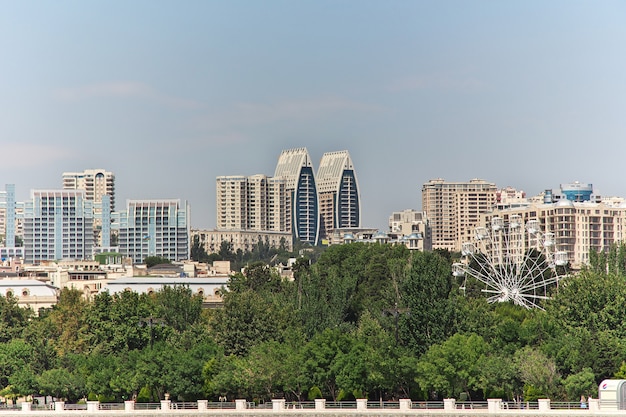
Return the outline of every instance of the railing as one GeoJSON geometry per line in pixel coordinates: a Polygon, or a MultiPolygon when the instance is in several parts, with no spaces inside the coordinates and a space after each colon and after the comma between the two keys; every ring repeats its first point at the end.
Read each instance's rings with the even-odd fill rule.
{"type": "Polygon", "coordinates": [[[159,403],[144,403],[136,402],[134,405],[134,409],[137,410],[157,410],[161,409],[161,404],[159,403]]]}
{"type": "Polygon", "coordinates": [[[357,408],[356,401],[338,401],[334,402],[326,402],[325,404],[325,408],[328,409],[355,409],[357,408]]]}
{"type": "Polygon", "coordinates": [[[125,409],[125,405],[122,403],[100,403],[99,406],[99,410],[104,411],[122,411],[125,409]]]}
{"type": "Polygon", "coordinates": [[[86,409],[87,414],[97,411],[123,412],[161,410],[196,411],[201,412],[210,410],[215,411],[224,410],[230,412],[257,410],[275,411],[280,410],[298,411],[325,410],[331,411],[342,410],[368,411],[387,410],[392,413],[395,409],[401,412],[413,411],[417,414],[434,410],[456,414],[474,411],[478,413],[490,413],[511,412],[540,411],[553,410],[555,415],[563,415],[585,413],[593,414],[605,406],[609,409],[617,409],[617,404],[610,404],[606,401],[600,404],[599,400],[595,399],[588,402],[550,402],[550,400],[542,400],[531,402],[521,402],[496,400],[482,401],[457,401],[453,399],[448,399],[444,401],[411,401],[407,399],[396,401],[368,401],[364,400],[350,401],[327,401],[323,400],[296,402],[287,402],[281,398],[272,401],[259,404],[243,400],[231,401],[209,402],[205,400],[194,402],[178,402],[162,401],[158,403],[137,403],[133,401],[127,401],[123,403],[100,403],[96,401],[90,401],[85,404],[68,404],[61,402],[46,404],[36,404],[26,403],[15,405],[6,405],[0,406],[0,410],[29,412],[50,411],[65,411],[70,412],[77,411],[83,416],[86,409]]]}
{"type": "Polygon", "coordinates": [[[435,401],[413,401],[411,404],[411,408],[414,409],[423,409],[434,410],[432,409],[439,410],[444,409],[444,404],[443,402],[435,401]]]}

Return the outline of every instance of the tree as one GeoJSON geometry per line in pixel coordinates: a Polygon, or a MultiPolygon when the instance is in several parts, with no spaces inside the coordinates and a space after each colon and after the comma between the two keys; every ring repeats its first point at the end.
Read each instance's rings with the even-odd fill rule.
{"type": "Polygon", "coordinates": [[[235,261],[235,256],[232,250],[233,248],[232,242],[228,241],[222,241],[220,245],[220,248],[218,253],[219,257],[221,260],[225,260],[233,262],[235,261]]]}
{"type": "Polygon", "coordinates": [[[71,371],[65,368],[56,368],[44,371],[37,379],[37,384],[40,389],[40,394],[45,396],[49,395],[57,399],[63,399],[71,402],[75,402],[86,395],[85,382],[82,376],[75,371],[71,371]]]}
{"type": "Polygon", "coordinates": [[[582,396],[588,397],[591,395],[595,395],[598,386],[595,380],[595,376],[591,368],[585,368],[578,373],[569,375],[563,382],[564,387],[569,401],[575,401],[582,396]]]}
{"type": "Polygon", "coordinates": [[[140,322],[154,315],[154,310],[149,296],[129,291],[125,291],[111,295],[107,292],[97,294],[86,310],[85,321],[87,326],[86,339],[91,350],[96,352],[111,353],[127,350],[142,349],[148,346],[155,331],[159,333],[166,329],[140,327],[140,322]]]}
{"type": "Polygon", "coordinates": [[[144,264],[145,264],[147,268],[151,268],[157,265],[162,264],[171,264],[171,260],[167,258],[159,256],[149,256],[144,259],[144,264]]]}
{"type": "Polygon", "coordinates": [[[400,339],[418,354],[425,352],[429,346],[443,341],[455,333],[457,328],[457,305],[456,296],[453,291],[452,275],[449,263],[443,258],[433,253],[425,253],[419,252],[412,255],[410,268],[407,279],[400,286],[404,305],[410,309],[410,315],[404,315],[399,319],[400,333],[400,339]]]}
{"type": "Polygon", "coordinates": [[[155,316],[163,320],[166,326],[178,332],[182,332],[200,321],[202,317],[202,307],[203,299],[201,295],[195,294],[186,286],[166,286],[153,295],[153,300],[155,316]]]}
{"type": "Polygon", "coordinates": [[[190,251],[190,256],[191,260],[198,262],[209,262],[209,257],[203,246],[200,242],[199,235],[194,235],[193,242],[190,251]]]}
{"type": "Polygon", "coordinates": [[[527,401],[533,401],[539,398],[557,398],[558,389],[561,382],[561,377],[557,369],[555,362],[540,351],[527,346],[519,350],[514,356],[514,360],[520,376],[521,381],[525,384],[524,393],[524,399],[527,401]]]}
{"type": "Polygon", "coordinates": [[[294,325],[293,321],[295,316],[293,304],[287,302],[281,293],[273,293],[259,292],[249,289],[239,292],[227,292],[224,296],[224,308],[211,312],[210,325],[216,340],[223,348],[226,355],[233,354],[244,357],[253,346],[269,340],[283,341],[288,329],[294,325]]]}
{"type": "Polygon", "coordinates": [[[9,342],[4,343],[0,343],[0,385],[4,387],[9,385],[11,376],[20,370],[28,367],[31,361],[33,354],[33,347],[21,339],[14,339],[9,342]]]}
{"type": "Polygon", "coordinates": [[[339,393],[339,389],[336,377],[337,366],[334,364],[342,354],[346,354],[351,350],[354,343],[354,339],[340,328],[339,327],[332,329],[327,329],[317,334],[305,345],[303,350],[304,368],[304,374],[309,377],[309,385],[319,387],[325,397],[329,397],[336,401],[339,393]]]}
{"type": "Polygon", "coordinates": [[[378,398],[383,398],[387,391],[396,392],[395,379],[398,369],[396,365],[398,358],[396,354],[394,337],[385,331],[377,320],[366,311],[361,317],[358,326],[353,332],[356,339],[355,343],[347,354],[340,354],[335,364],[337,377],[337,382],[340,389],[352,393],[355,397],[360,398],[371,396],[378,394],[378,398]]]}
{"type": "Polygon", "coordinates": [[[50,313],[46,315],[44,319],[50,328],[52,343],[59,355],[63,355],[67,353],[74,353],[83,352],[86,347],[86,341],[84,336],[85,326],[85,318],[84,314],[87,306],[87,302],[83,297],[82,292],[76,289],[63,288],[60,292],[58,301],[50,313]]]}
{"type": "Polygon", "coordinates": [[[507,400],[513,400],[519,398],[522,394],[522,385],[519,379],[517,370],[508,353],[496,350],[491,347],[489,351],[478,360],[477,367],[479,369],[477,381],[474,388],[482,392],[483,399],[490,398],[501,398],[507,400]]]}
{"type": "Polygon", "coordinates": [[[479,365],[483,360],[483,356],[489,352],[489,347],[482,337],[474,334],[465,335],[455,334],[442,343],[431,345],[427,351],[419,360],[417,369],[418,373],[417,381],[424,392],[436,392],[439,397],[443,396],[456,398],[462,393],[466,393],[468,398],[472,398],[472,392],[482,389],[480,382],[481,376],[481,369],[479,365]]]}
{"type": "Polygon", "coordinates": [[[228,288],[231,291],[236,292],[240,292],[248,290],[270,292],[276,292],[281,290],[282,278],[267,265],[261,262],[255,262],[244,269],[244,273],[236,273],[231,276],[228,288]]]}
{"type": "Polygon", "coordinates": [[[5,297],[0,295],[0,342],[5,342],[21,336],[22,331],[27,327],[29,320],[31,320],[33,316],[33,311],[29,308],[23,308],[18,305],[18,298],[10,294],[5,297]]]}
{"type": "Polygon", "coordinates": [[[9,383],[8,387],[11,387],[11,393],[17,397],[27,397],[37,392],[37,376],[30,365],[25,365],[25,366],[15,371],[9,378],[9,383]]]}

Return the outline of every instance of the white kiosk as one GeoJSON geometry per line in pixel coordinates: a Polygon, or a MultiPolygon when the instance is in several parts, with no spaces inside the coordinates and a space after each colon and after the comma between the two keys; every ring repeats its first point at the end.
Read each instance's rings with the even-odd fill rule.
{"type": "Polygon", "coordinates": [[[602,381],[599,386],[598,391],[599,404],[602,411],[609,410],[626,410],[626,380],[618,380],[608,379],[602,381]]]}

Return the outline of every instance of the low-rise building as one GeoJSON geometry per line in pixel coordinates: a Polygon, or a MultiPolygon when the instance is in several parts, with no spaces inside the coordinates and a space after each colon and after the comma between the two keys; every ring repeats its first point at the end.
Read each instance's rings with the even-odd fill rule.
{"type": "Polygon", "coordinates": [[[151,294],[159,291],[167,286],[171,287],[182,286],[187,287],[191,290],[192,294],[197,294],[203,296],[203,307],[208,308],[214,308],[222,305],[222,297],[223,289],[228,285],[230,277],[227,275],[225,276],[197,277],[198,278],[176,277],[124,277],[109,281],[106,287],[99,290],[102,292],[108,292],[112,294],[128,291],[139,293],[151,294]]]}
{"type": "Polygon", "coordinates": [[[7,297],[16,297],[18,306],[25,308],[32,308],[36,315],[41,308],[48,309],[57,303],[58,299],[58,289],[50,284],[34,279],[21,279],[23,278],[13,279],[4,278],[0,280],[0,295],[7,297]]]}
{"type": "Polygon", "coordinates": [[[197,239],[199,243],[208,254],[219,252],[223,242],[229,243],[231,251],[236,252],[237,250],[248,251],[252,251],[254,247],[258,242],[262,242],[272,248],[283,248],[287,251],[293,251],[293,237],[291,232],[257,231],[253,230],[197,230],[191,230],[191,239],[192,245],[197,239]]]}

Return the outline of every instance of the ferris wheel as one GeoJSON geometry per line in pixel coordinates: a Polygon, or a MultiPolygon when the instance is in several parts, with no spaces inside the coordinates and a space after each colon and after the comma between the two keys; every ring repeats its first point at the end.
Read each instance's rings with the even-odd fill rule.
{"type": "Polygon", "coordinates": [[[511,215],[506,223],[500,216],[492,218],[490,227],[475,227],[472,241],[462,244],[462,261],[453,265],[453,276],[465,278],[461,290],[466,291],[468,277],[473,277],[485,286],[482,291],[488,294],[488,302],[511,302],[529,309],[534,308],[543,308],[538,304],[542,300],[549,299],[549,290],[557,285],[564,275],[564,267],[568,261],[567,251],[557,251],[554,233],[542,231],[538,220],[530,220],[524,225],[520,215],[511,215]]]}

